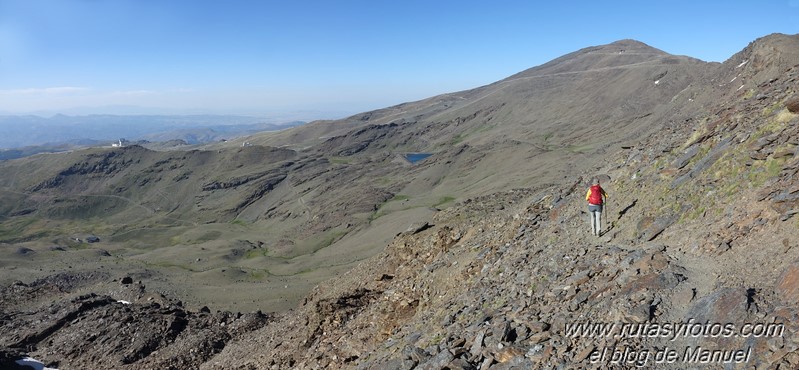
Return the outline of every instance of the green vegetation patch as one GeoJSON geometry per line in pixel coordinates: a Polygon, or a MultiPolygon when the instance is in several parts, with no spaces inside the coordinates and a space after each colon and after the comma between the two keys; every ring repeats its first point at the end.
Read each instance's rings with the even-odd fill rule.
{"type": "Polygon", "coordinates": [[[267,257],[269,256],[269,252],[267,248],[258,248],[256,249],[251,249],[246,251],[244,255],[245,260],[246,259],[250,259],[260,257],[267,257]]]}
{"type": "Polygon", "coordinates": [[[126,200],[112,196],[102,195],[85,195],[72,198],[66,198],[58,199],[55,204],[46,210],[49,217],[55,219],[63,219],[82,220],[92,218],[107,218],[128,209],[130,205],[126,200]]]}
{"type": "Polygon", "coordinates": [[[595,148],[593,144],[587,144],[583,145],[571,145],[566,149],[570,152],[583,154],[591,151],[595,148]]]}
{"type": "Polygon", "coordinates": [[[444,196],[440,198],[439,198],[438,202],[434,204],[433,203],[433,207],[438,207],[443,205],[449,203],[453,202],[456,198],[455,198],[451,196],[444,196]]]}
{"type": "Polygon", "coordinates": [[[781,130],[785,127],[785,123],[774,119],[766,124],[762,125],[757,129],[748,142],[756,140],[766,135],[774,133],[781,130]]]}
{"type": "Polygon", "coordinates": [[[758,188],[763,186],[768,179],[778,176],[786,159],[782,158],[776,159],[772,158],[768,158],[765,162],[761,161],[757,161],[751,166],[751,170],[746,173],[746,178],[751,188],[758,188]]]}
{"type": "Polygon", "coordinates": [[[268,270],[249,270],[247,274],[248,278],[252,280],[258,281],[262,281],[266,279],[270,274],[268,270]]]}
{"type": "Polygon", "coordinates": [[[456,145],[461,143],[465,139],[466,135],[462,133],[453,137],[451,141],[450,140],[450,145],[456,145]]]}
{"type": "MultiPolygon", "coordinates": [[[[388,203],[393,202],[409,200],[410,198],[409,196],[401,194],[397,194],[390,199],[378,206],[376,210],[371,213],[368,218],[368,222],[372,223],[371,222],[381,217],[386,215],[391,212],[385,210],[384,206],[385,207],[388,203]]],[[[416,207],[407,207],[399,209],[399,211],[404,210],[410,209],[416,207]]]]}
{"type": "Polygon", "coordinates": [[[762,114],[764,116],[768,116],[772,114],[777,110],[781,108],[782,108],[783,104],[782,102],[775,102],[763,109],[762,114]]]}
{"type": "Polygon", "coordinates": [[[688,212],[684,213],[679,221],[679,222],[683,222],[697,219],[701,217],[705,214],[706,210],[706,209],[705,205],[701,206],[690,208],[688,212]]]}
{"type": "Polygon", "coordinates": [[[793,119],[797,117],[797,114],[793,113],[786,109],[782,109],[777,115],[775,119],[777,123],[786,123],[793,120],[793,119]]]}
{"type": "Polygon", "coordinates": [[[150,266],[154,267],[167,268],[176,268],[192,272],[199,272],[201,271],[195,270],[188,266],[183,264],[179,264],[171,261],[159,261],[157,262],[144,262],[144,264],[150,266]]]}
{"type": "Polygon", "coordinates": [[[19,217],[17,218],[13,218],[0,224],[0,241],[5,242],[13,242],[23,237],[28,230],[28,228],[39,220],[37,217],[19,217]]]}
{"type": "Polygon", "coordinates": [[[314,252],[318,251],[331,245],[348,233],[345,231],[336,231],[329,234],[318,244],[317,248],[315,248],[314,252]]]}
{"type": "Polygon", "coordinates": [[[233,219],[235,220],[231,220],[229,223],[233,225],[246,226],[249,224],[245,221],[240,219],[233,219]]]}
{"type": "Polygon", "coordinates": [[[449,145],[457,145],[461,143],[466,139],[480,133],[486,132],[490,130],[496,126],[483,123],[482,125],[478,125],[469,130],[465,132],[460,133],[454,136],[450,141],[449,145]]]}
{"type": "Polygon", "coordinates": [[[402,201],[410,199],[410,197],[406,195],[398,194],[395,195],[395,196],[388,200],[388,202],[397,201],[402,201]]]}
{"type": "Polygon", "coordinates": [[[48,238],[61,239],[67,239],[77,233],[96,234],[96,230],[103,231],[107,229],[101,225],[95,227],[92,220],[86,220],[84,225],[75,226],[70,222],[62,222],[44,219],[37,216],[28,216],[24,217],[16,217],[6,220],[0,224],[0,242],[8,243],[12,243],[42,239],[48,238]]]}
{"type": "Polygon", "coordinates": [[[706,128],[707,121],[707,117],[697,130],[693,132],[691,136],[688,139],[680,148],[681,151],[684,150],[693,144],[694,142],[707,133],[707,126],[706,128]]]}

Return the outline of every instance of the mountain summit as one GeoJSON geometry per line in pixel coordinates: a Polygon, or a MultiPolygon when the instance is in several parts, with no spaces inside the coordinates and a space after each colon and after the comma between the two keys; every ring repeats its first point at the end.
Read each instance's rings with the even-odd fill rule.
{"type": "Polygon", "coordinates": [[[708,63],[685,56],[673,56],[631,39],[583,49],[488,85],[330,121],[184,150],[160,152],[139,147],[101,148],[1,162],[0,263],[14,268],[3,276],[0,305],[0,366],[25,354],[62,368],[108,366],[123,368],[249,368],[449,369],[695,367],[706,366],[792,368],[799,366],[799,306],[799,253],[796,236],[799,195],[799,98],[795,89],[799,73],[798,35],[772,35],[759,39],[723,63],[708,63]],[[599,178],[610,196],[601,238],[589,235],[584,192],[592,178],[599,178]],[[430,155],[417,162],[408,161],[415,154],[430,155]]]}

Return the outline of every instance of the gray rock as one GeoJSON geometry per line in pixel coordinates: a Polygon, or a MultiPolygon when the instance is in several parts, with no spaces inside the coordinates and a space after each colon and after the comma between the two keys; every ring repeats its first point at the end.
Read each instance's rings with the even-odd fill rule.
{"type": "Polygon", "coordinates": [[[664,230],[670,226],[679,219],[679,215],[675,214],[668,214],[659,217],[648,227],[641,232],[638,238],[647,241],[651,241],[661,234],[664,230]]]}
{"type": "Polygon", "coordinates": [[[494,365],[489,368],[492,370],[512,370],[533,369],[534,363],[530,360],[522,356],[517,356],[506,362],[494,365]]]}
{"type": "Polygon", "coordinates": [[[475,338],[471,348],[470,353],[474,356],[475,356],[479,355],[482,351],[483,346],[483,342],[485,335],[485,330],[483,330],[479,332],[475,338]]]}
{"type": "Polygon", "coordinates": [[[420,364],[416,369],[423,370],[439,370],[445,368],[450,362],[454,360],[453,354],[449,350],[445,349],[436,355],[425,362],[420,364]]]}
{"type": "Polygon", "coordinates": [[[796,214],[799,213],[799,209],[795,209],[785,212],[781,217],[781,221],[786,221],[792,217],[796,214]]]}
{"type": "Polygon", "coordinates": [[[672,162],[672,166],[678,169],[681,169],[686,166],[693,157],[698,153],[699,149],[699,144],[695,144],[686,149],[685,151],[681,156],[677,158],[672,162]]]}
{"type": "Polygon", "coordinates": [[[672,189],[676,188],[690,179],[695,177],[713,164],[719,159],[720,159],[730,145],[733,138],[729,137],[715,145],[706,156],[697,161],[690,171],[679,177],[674,180],[671,185],[672,189]]]}
{"type": "Polygon", "coordinates": [[[414,361],[409,359],[393,359],[381,364],[375,364],[367,368],[373,370],[410,370],[414,368],[418,364],[414,361]]]}
{"type": "Polygon", "coordinates": [[[476,367],[467,361],[463,359],[459,358],[457,358],[450,363],[445,367],[450,369],[451,370],[474,370],[477,368],[476,367]]]}
{"type": "Polygon", "coordinates": [[[15,252],[15,254],[20,255],[27,255],[35,253],[36,252],[32,249],[24,247],[18,247],[15,252]]]}
{"type": "Polygon", "coordinates": [[[773,197],[772,200],[775,202],[788,202],[793,201],[799,199],[799,193],[789,194],[791,193],[783,192],[773,197]]]}
{"type": "Polygon", "coordinates": [[[421,338],[422,334],[418,332],[415,332],[405,337],[405,340],[407,344],[415,344],[421,338]]]}
{"type": "Polygon", "coordinates": [[[419,222],[411,224],[407,229],[406,232],[413,234],[416,234],[428,229],[432,227],[428,222],[419,222]]]}
{"type": "Polygon", "coordinates": [[[429,354],[420,348],[411,345],[407,345],[402,351],[402,355],[418,363],[426,361],[430,356],[429,354]]]}

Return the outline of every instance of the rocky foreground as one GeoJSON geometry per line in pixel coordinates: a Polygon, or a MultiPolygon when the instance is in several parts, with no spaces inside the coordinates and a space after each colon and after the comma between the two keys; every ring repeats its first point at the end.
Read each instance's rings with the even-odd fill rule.
{"type": "MultiPolygon", "coordinates": [[[[543,364],[566,364],[584,361],[594,349],[632,343],[569,336],[563,329],[568,322],[648,321],[659,316],[658,306],[680,304],[668,296],[681,291],[684,306],[694,298],[685,292],[686,272],[666,253],[667,247],[653,244],[634,249],[576,236],[582,223],[572,222],[562,229],[554,214],[563,209],[580,218],[574,207],[565,210],[563,195],[521,190],[475,200],[439,214],[433,224],[422,224],[397,237],[385,253],[350,274],[318,288],[297,311],[279,315],[190,312],[179,303],[147,295],[142,286],[124,279],[119,295],[137,298],[130,304],[108,296],[86,295],[46,305],[36,310],[6,305],[3,330],[6,347],[20,349],[61,368],[86,368],[101,363],[134,368],[291,368],[341,367],[384,368],[505,368],[543,364]],[[552,241],[574,238],[574,244],[555,246],[552,241]],[[530,198],[537,199],[533,206],[525,206],[530,198]]],[[[3,290],[3,302],[36,302],[90,280],[107,276],[60,276],[30,284],[18,283],[3,290]]],[[[711,314],[713,307],[704,307],[703,315],[711,314]]]]}
{"type": "MultiPolygon", "coordinates": [[[[550,189],[513,191],[467,201],[463,205],[440,212],[434,220],[398,235],[385,252],[344,276],[318,287],[296,311],[280,314],[191,311],[177,302],[147,293],[140,284],[121,280],[120,291],[112,295],[85,295],[46,303],[80,284],[108,276],[60,276],[28,284],[18,283],[3,289],[2,335],[5,359],[24,353],[61,369],[92,368],[102,363],[114,368],[159,369],[167,368],[240,369],[277,368],[441,369],[588,368],[655,366],[657,352],[669,348],[679,352],[679,358],[663,367],[718,365],[695,352],[703,349],[749,352],[741,365],[769,368],[795,368],[799,363],[799,323],[796,304],[799,293],[799,267],[785,264],[799,254],[791,240],[767,261],[776,269],[763,269],[759,277],[740,274],[735,264],[747,263],[745,245],[717,257],[664,242],[641,241],[631,244],[610,232],[600,240],[589,236],[578,204],[582,186],[561,192],[550,189]],[[690,323],[735,325],[737,330],[746,323],[784,323],[781,333],[747,338],[708,335],[647,338],[634,329],[608,337],[570,331],[571,324],[590,323],[690,323]],[[131,299],[131,303],[120,302],[119,296],[131,299]]],[[[630,230],[646,236],[647,230],[630,230]]],[[[614,221],[624,218],[613,212],[614,221]]]]}

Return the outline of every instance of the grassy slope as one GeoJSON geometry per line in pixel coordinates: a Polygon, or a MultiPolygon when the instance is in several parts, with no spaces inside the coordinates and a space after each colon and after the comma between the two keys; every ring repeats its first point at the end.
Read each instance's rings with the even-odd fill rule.
{"type": "Polygon", "coordinates": [[[72,250],[103,248],[111,254],[114,268],[102,267],[116,275],[159,276],[148,282],[193,304],[207,302],[230,308],[276,310],[292,306],[311,286],[382,250],[389,238],[416,222],[429,218],[434,207],[447,207],[455,200],[505,189],[559,183],[595,172],[602,167],[602,158],[617,145],[659,129],[667,117],[681,117],[700,109],[674,102],[708,66],[695,60],[665,56],[647,49],[640,54],[618,54],[619,45],[586,50],[488,86],[404,104],[334,122],[320,122],[304,127],[243,139],[255,144],[287,144],[298,152],[258,146],[241,147],[239,142],[219,143],[200,151],[155,152],[129,147],[108,158],[109,148],[24,159],[4,164],[0,186],[9,197],[0,204],[12,213],[31,208],[37,221],[26,225],[24,219],[5,221],[2,227],[17,238],[5,240],[41,252],[35,256],[7,258],[29,269],[29,273],[4,278],[28,278],[72,267],[98,270],[97,260],[82,261],[72,250]],[[96,233],[104,240],[98,245],[72,245],[53,262],[47,249],[53,244],[63,244],[70,236],[96,233]],[[409,151],[434,152],[433,156],[411,167],[393,161],[395,153],[409,151]],[[62,177],[60,186],[35,190],[38,185],[57,178],[59,172],[76,165],[88,173],[62,177]],[[666,71],[670,77],[655,86],[653,78],[666,71]],[[271,187],[267,181],[277,175],[286,176],[271,187]],[[202,190],[215,182],[221,188],[202,190]],[[42,273],[34,271],[37,264],[44,264],[42,273]],[[244,293],[231,293],[231,286],[244,293]]]}

